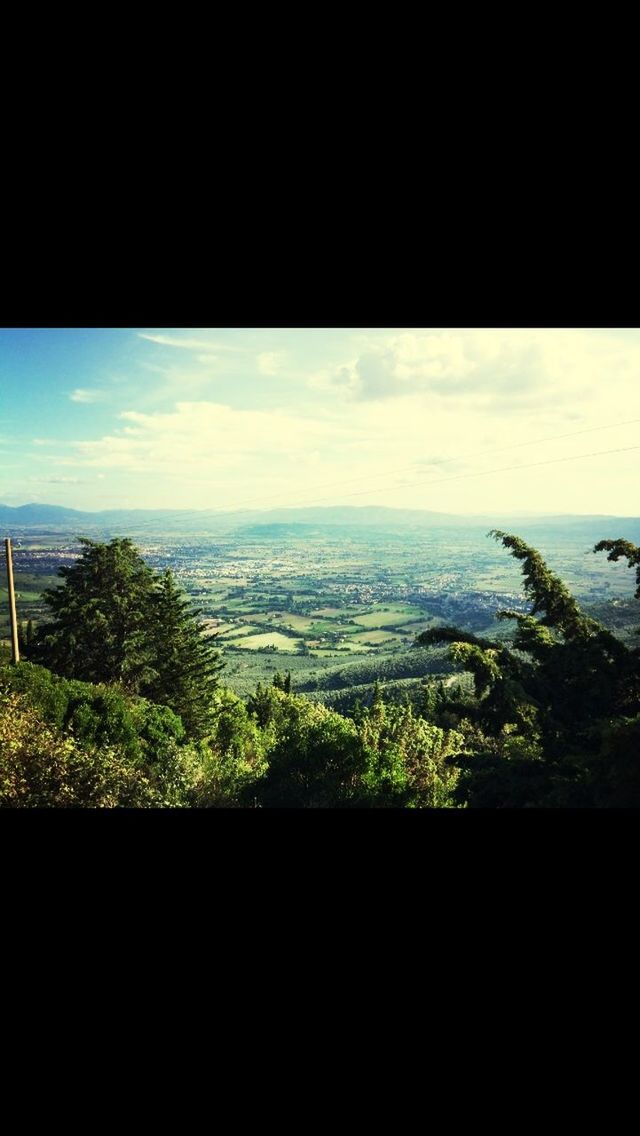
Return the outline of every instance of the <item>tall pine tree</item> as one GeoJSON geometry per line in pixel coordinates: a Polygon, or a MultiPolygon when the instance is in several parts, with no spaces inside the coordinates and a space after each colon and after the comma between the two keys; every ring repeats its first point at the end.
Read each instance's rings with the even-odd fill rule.
{"type": "Polygon", "coordinates": [[[60,567],[59,574],[64,583],[42,593],[54,620],[39,626],[30,657],[67,677],[94,682],[119,682],[134,692],[140,692],[151,672],[152,659],[145,633],[150,598],[153,590],[154,575],[129,539],[115,539],[106,544],[80,537],[83,553],[73,565],[60,567]]]}
{"type": "Polygon", "coordinates": [[[222,667],[219,654],[210,641],[203,637],[203,627],[199,620],[200,611],[192,612],[189,602],[178,589],[172,572],[167,569],[154,589],[151,599],[146,637],[153,654],[154,677],[146,684],[145,694],[154,701],[167,705],[180,715],[190,736],[204,736],[212,722],[213,695],[217,685],[217,676],[222,667]]]}
{"type": "Polygon", "coordinates": [[[51,622],[39,625],[29,657],[67,677],[93,682],[117,682],[129,690],[169,707],[180,715],[189,734],[203,737],[211,723],[213,697],[221,664],[217,650],[203,636],[197,612],[191,612],[189,602],[181,593],[170,570],[160,577],[147,564],[129,539],[116,539],[106,545],[82,538],[83,554],[73,566],[59,569],[64,583],[42,594],[54,617],[51,622]]]}

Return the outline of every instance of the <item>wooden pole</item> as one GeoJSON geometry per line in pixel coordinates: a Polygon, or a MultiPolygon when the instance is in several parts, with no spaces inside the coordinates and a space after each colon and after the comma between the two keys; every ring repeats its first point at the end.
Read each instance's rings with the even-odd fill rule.
{"type": "Polygon", "coordinates": [[[10,615],[12,650],[12,663],[17,664],[19,660],[18,628],[16,611],[12,556],[11,538],[5,538],[5,545],[10,615]]]}

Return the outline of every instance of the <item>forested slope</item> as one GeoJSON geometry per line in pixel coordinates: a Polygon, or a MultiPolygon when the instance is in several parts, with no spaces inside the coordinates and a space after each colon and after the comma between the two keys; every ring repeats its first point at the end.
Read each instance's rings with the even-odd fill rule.
{"type": "MultiPolygon", "coordinates": [[[[24,641],[25,659],[13,666],[4,648],[0,657],[0,805],[7,807],[277,807],[297,808],[446,807],[640,807],[640,652],[634,635],[624,641],[582,608],[534,548],[506,532],[493,534],[521,564],[529,610],[504,610],[499,627],[512,627],[510,636],[481,637],[454,627],[434,627],[420,635],[416,648],[385,659],[341,664],[313,681],[312,697],[291,689],[290,677],[279,675],[244,699],[225,688],[219,655],[169,572],[152,572],[130,541],[116,539],[107,544],[86,540],[80,560],[60,571],[61,584],[44,593],[50,616],[24,641]]],[[[635,570],[637,589],[624,616],[637,609],[640,595],[640,550],[627,540],[607,538],[594,550],[635,570]]]]}

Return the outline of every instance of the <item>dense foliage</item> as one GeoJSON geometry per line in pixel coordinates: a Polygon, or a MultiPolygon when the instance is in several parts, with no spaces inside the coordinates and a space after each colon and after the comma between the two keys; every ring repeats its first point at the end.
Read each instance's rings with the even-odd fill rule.
{"type": "Polygon", "coordinates": [[[128,690],[169,706],[178,713],[191,733],[203,736],[209,724],[211,702],[221,665],[218,654],[202,635],[197,612],[191,612],[168,570],[160,578],[146,564],[129,539],[115,539],[105,545],[82,537],[83,555],[72,565],[58,570],[65,583],[45,591],[43,597],[54,619],[41,625],[26,652],[27,657],[65,676],[95,683],[118,683],[128,690]]]}
{"type": "MultiPolygon", "coordinates": [[[[532,609],[527,613],[500,611],[498,618],[516,621],[513,643],[480,639],[454,628],[436,628],[420,635],[422,644],[449,642],[452,659],[474,675],[476,697],[471,704],[457,710],[458,719],[467,737],[466,749],[455,758],[462,771],[457,798],[472,805],[490,807],[591,806],[640,806],[640,764],[637,759],[640,736],[640,649],[626,645],[594,619],[583,613],[560,579],[551,572],[538,552],[517,537],[496,530],[493,534],[523,564],[524,588],[532,609]]],[[[610,559],[625,557],[631,567],[639,564],[639,549],[625,541],[602,541],[593,551],[608,550],[610,559]]],[[[456,718],[456,706],[450,706],[449,723],[456,718]]]]}
{"type": "MultiPolygon", "coordinates": [[[[29,659],[14,667],[0,650],[0,805],[7,807],[410,808],[477,807],[640,807],[640,649],[625,643],[584,611],[536,550],[514,535],[493,533],[522,565],[529,612],[505,610],[498,617],[515,628],[511,637],[484,638],[450,627],[437,627],[419,636],[418,645],[441,644],[460,674],[437,679],[405,663],[384,689],[380,682],[345,689],[337,709],[292,690],[291,674],[275,674],[271,686],[259,686],[246,702],[219,684],[219,658],[171,576],[152,573],[130,541],[83,542],[83,554],[74,566],[60,570],[65,583],[45,593],[53,620],[21,635],[29,659]]],[[[634,567],[640,599],[640,550],[626,541],[602,541],[595,548],[634,567]]]]}
{"type": "Polygon", "coordinates": [[[7,806],[126,807],[381,807],[447,805],[457,776],[445,764],[445,757],[456,748],[459,736],[414,718],[410,707],[385,707],[380,695],[354,721],[284,690],[278,675],[274,686],[258,689],[248,705],[230,691],[217,689],[210,707],[210,728],[205,738],[190,737],[173,711],[132,694],[120,686],[69,681],[27,661],[16,667],[0,662],[0,804],[7,806]]]}
{"type": "Polygon", "coordinates": [[[0,801],[4,807],[106,807],[123,806],[142,807],[155,804],[159,799],[145,774],[126,759],[121,748],[108,744],[84,745],[47,724],[35,708],[22,696],[14,693],[0,692],[0,801]]]}

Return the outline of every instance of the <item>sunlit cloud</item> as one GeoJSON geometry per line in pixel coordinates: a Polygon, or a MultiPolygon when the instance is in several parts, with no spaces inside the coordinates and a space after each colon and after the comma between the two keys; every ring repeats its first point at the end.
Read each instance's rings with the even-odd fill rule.
{"type": "Polygon", "coordinates": [[[262,374],[269,375],[276,375],[281,369],[284,356],[282,352],[264,352],[257,355],[257,361],[258,369],[262,374]]]}
{"type": "Polygon", "coordinates": [[[86,484],[86,481],[78,478],[70,477],[57,477],[49,478],[29,477],[29,482],[39,484],[69,485],[86,484]]]}
{"type": "Polygon", "coordinates": [[[85,340],[77,359],[65,358],[53,396],[44,393],[45,413],[31,417],[35,402],[25,403],[25,435],[11,444],[23,446],[25,482],[31,475],[63,486],[62,475],[76,473],[80,485],[90,475],[93,490],[74,495],[70,477],[66,501],[87,507],[99,498],[105,507],[117,507],[125,498],[145,507],[209,507],[213,499],[231,509],[248,497],[267,508],[275,495],[279,504],[381,504],[459,512],[492,510],[498,506],[545,511],[637,512],[638,457],[626,451],[586,460],[580,454],[633,445],[640,416],[640,333],[601,330],[495,329],[189,329],[130,330],[121,353],[88,367],[85,340]],[[526,471],[536,461],[573,459],[577,462],[526,471]],[[88,384],[69,393],[69,370],[88,384]],[[66,398],[87,407],[71,414],[66,398]]]}
{"type": "Polygon", "coordinates": [[[597,398],[604,384],[619,384],[627,391],[630,383],[640,380],[640,344],[617,340],[615,334],[531,329],[520,332],[494,330],[408,333],[402,332],[375,340],[353,360],[337,367],[314,372],[308,380],[311,389],[340,391],[357,402],[377,402],[404,399],[419,393],[432,401],[441,399],[451,408],[461,403],[479,413],[511,414],[537,407],[566,407],[569,413],[580,415],[578,400],[597,398]]]}
{"type": "Polygon", "coordinates": [[[321,452],[327,461],[338,462],[341,450],[351,432],[333,422],[295,416],[282,411],[236,410],[226,405],[201,401],[177,403],[172,412],[143,413],[131,410],[120,413],[121,429],[96,440],[76,441],[69,446],[73,455],[58,459],[57,464],[64,466],[96,467],[133,477],[153,477],[162,488],[163,501],[193,507],[206,507],[209,503],[208,486],[226,487],[229,507],[242,496],[289,492],[293,478],[304,479],[306,469],[318,469],[318,456],[321,452]],[[195,499],[191,490],[185,499],[182,486],[199,484],[195,499]]]}
{"type": "Polygon", "coordinates": [[[96,389],[88,389],[78,388],[69,394],[70,400],[78,403],[91,404],[96,402],[103,398],[103,392],[96,389]]]}
{"type": "Polygon", "coordinates": [[[139,338],[161,345],[186,350],[225,352],[244,352],[246,349],[239,346],[224,344],[203,338],[181,337],[162,334],[138,333],[139,338]]]}

